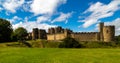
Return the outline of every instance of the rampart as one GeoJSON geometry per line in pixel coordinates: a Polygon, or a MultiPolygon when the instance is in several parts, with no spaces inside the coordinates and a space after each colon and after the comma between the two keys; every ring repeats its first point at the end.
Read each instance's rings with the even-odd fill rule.
{"type": "Polygon", "coordinates": [[[99,37],[99,33],[97,32],[81,32],[79,33],[75,33],[71,34],[71,37],[74,38],[79,41],[99,41],[100,40],[99,37]]]}

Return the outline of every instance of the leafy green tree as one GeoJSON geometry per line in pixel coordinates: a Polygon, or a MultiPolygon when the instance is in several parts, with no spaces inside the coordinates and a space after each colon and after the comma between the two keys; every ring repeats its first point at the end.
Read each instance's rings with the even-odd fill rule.
{"type": "Polygon", "coordinates": [[[17,40],[25,40],[25,39],[28,34],[26,29],[22,27],[17,28],[14,32],[13,37],[15,38],[16,36],[17,40]]]}
{"type": "Polygon", "coordinates": [[[17,35],[13,32],[11,36],[11,40],[13,41],[17,41],[18,39],[17,40],[17,35]]]}
{"type": "Polygon", "coordinates": [[[65,37],[67,38],[63,39],[63,42],[58,46],[61,48],[80,48],[81,47],[81,43],[80,45],[79,42],[74,39],[70,37],[65,37]]]}
{"type": "Polygon", "coordinates": [[[12,26],[9,21],[8,21],[4,19],[1,19],[0,17],[0,42],[4,42],[12,40],[11,39],[11,35],[13,31],[12,26]]]}
{"type": "Polygon", "coordinates": [[[116,42],[120,42],[120,34],[119,36],[115,36],[115,40],[116,42]]]}

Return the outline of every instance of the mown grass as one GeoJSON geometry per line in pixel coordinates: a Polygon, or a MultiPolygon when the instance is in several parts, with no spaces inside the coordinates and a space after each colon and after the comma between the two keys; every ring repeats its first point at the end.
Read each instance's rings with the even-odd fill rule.
{"type": "Polygon", "coordinates": [[[101,49],[98,48],[94,49],[67,49],[51,48],[0,48],[0,63],[118,63],[120,62],[119,58],[120,60],[120,49],[109,49],[105,48],[101,49]]]}

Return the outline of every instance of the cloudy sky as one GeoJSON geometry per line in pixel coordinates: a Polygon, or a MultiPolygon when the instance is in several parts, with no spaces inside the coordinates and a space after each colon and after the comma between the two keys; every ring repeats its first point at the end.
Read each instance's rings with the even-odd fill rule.
{"type": "Polygon", "coordinates": [[[32,30],[32,28],[46,29],[46,30],[51,27],[62,26],[64,28],[69,28],[74,31],[77,32],[96,32],[98,28],[98,23],[101,22],[105,22],[105,25],[115,25],[116,27],[116,35],[119,35],[120,33],[120,0],[0,0],[0,18],[3,18],[9,20],[13,26],[14,30],[15,29],[18,27],[23,27],[27,29],[30,33],[32,30]]]}

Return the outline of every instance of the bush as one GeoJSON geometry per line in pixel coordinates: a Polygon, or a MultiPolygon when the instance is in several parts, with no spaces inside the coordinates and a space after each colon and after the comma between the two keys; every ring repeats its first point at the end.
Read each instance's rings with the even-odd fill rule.
{"type": "Polygon", "coordinates": [[[111,48],[120,47],[119,45],[120,45],[119,43],[113,42],[79,42],[82,44],[82,48],[111,48]]]}
{"type": "Polygon", "coordinates": [[[80,48],[81,46],[79,43],[79,42],[72,38],[68,37],[65,38],[65,40],[64,38],[62,43],[60,43],[59,48],[80,48]]]}
{"type": "Polygon", "coordinates": [[[115,40],[116,42],[120,42],[120,34],[119,36],[115,36],[115,40]]]}

